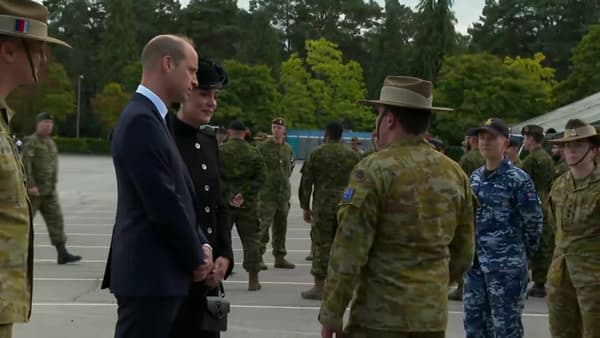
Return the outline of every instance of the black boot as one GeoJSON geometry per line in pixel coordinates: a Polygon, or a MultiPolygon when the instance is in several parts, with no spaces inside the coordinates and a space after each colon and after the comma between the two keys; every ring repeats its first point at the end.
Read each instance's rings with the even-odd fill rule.
{"type": "Polygon", "coordinates": [[[545,285],[542,283],[535,283],[533,287],[528,290],[527,295],[532,297],[543,298],[546,296],[546,292],[545,285]]]}
{"type": "Polygon", "coordinates": [[[57,264],[61,265],[80,261],[82,258],[81,256],[75,255],[70,254],[67,250],[64,243],[56,246],[57,252],[57,264]]]}

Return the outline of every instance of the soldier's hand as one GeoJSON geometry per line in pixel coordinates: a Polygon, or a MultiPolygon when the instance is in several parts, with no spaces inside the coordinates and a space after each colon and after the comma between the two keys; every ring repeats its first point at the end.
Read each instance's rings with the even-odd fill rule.
{"type": "Polygon", "coordinates": [[[37,197],[40,195],[39,191],[37,187],[32,187],[28,188],[28,193],[30,196],[37,197]]]}
{"type": "Polygon", "coordinates": [[[312,222],[312,213],[310,209],[305,209],[307,210],[303,210],[303,218],[305,222],[310,223],[312,222]]]}
{"type": "Polygon", "coordinates": [[[343,334],[342,329],[334,329],[323,326],[322,325],[321,336],[323,338],[342,338],[343,336],[343,334]]]}

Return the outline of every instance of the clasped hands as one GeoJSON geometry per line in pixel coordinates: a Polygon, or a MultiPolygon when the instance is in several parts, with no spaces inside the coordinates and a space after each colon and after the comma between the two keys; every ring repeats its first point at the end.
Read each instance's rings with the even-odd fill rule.
{"type": "Polygon", "coordinates": [[[204,254],[204,258],[203,262],[193,273],[193,282],[204,282],[204,284],[211,288],[217,288],[225,277],[229,264],[229,259],[225,257],[219,257],[213,262],[212,250],[209,245],[204,244],[202,247],[204,254]]]}

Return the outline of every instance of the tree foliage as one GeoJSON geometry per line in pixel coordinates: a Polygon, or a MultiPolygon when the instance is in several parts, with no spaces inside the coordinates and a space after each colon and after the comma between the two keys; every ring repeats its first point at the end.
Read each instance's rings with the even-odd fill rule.
{"type": "Polygon", "coordinates": [[[112,82],[106,85],[101,92],[96,95],[92,100],[92,106],[94,109],[96,116],[102,127],[104,132],[110,132],[114,127],[123,109],[132,96],[130,94],[123,91],[120,84],[112,82]]]}

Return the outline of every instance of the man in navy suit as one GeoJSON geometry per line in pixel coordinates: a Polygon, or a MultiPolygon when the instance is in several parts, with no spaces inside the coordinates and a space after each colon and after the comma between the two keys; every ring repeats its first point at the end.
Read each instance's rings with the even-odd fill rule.
{"type": "Polygon", "coordinates": [[[143,74],[141,84],[122,113],[113,134],[112,148],[118,193],[117,211],[110,251],[102,288],[108,287],[116,297],[118,304],[118,316],[115,338],[168,338],[177,312],[193,281],[203,280],[212,270],[212,249],[197,223],[195,195],[193,185],[185,165],[167,128],[164,120],[169,105],[184,102],[197,84],[198,56],[191,41],[185,38],[171,35],[160,35],[149,41],[142,53],[143,74]]]}

